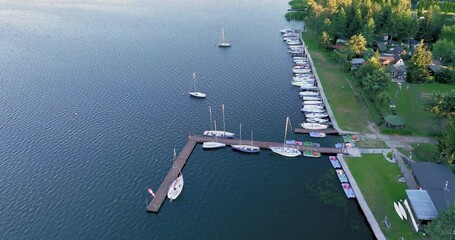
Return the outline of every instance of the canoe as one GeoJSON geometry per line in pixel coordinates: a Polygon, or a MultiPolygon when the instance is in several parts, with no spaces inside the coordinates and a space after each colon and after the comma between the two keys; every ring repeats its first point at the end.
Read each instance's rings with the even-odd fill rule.
{"type": "Polygon", "coordinates": [[[393,203],[394,207],[394,208],[396,212],[400,218],[402,221],[403,219],[403,214],[402,216],[401,211],[397,203],[395,202],[393,203]]]}

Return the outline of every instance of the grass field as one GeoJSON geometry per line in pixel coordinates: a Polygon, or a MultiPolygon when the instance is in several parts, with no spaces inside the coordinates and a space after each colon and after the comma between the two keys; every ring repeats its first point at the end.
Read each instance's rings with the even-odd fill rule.
{"type": "Polygon", "coordinates": [[[410,222],[401,220],[396,213],[393,206],[393,202],[406,197],[405,191],[406,185],[397,181],[397,177],[401,174],[397,165],[386,161],[383,155],[364,155],[359,158],[351,158],[345,157],[347,163],[368,205],[380,226],[387,239],[400,239],[401,236],[405,239],[423,239],[416,233],[412,229],[410,222]],[[391,223],[391,229],[387,231],[383,222],[386,215],[391,223]]]}
{"type": "Polygon", "coordinates": [[[381,141],[376,141],[371,140],[367,141],[360,141],[356,142],[356,146],[359,148],[374,148],[383,149],[388,148],[388,147],[385,142],[381,141]]]}
{"type": "Polygon", "coordinates": [[[442,127],[441,122],[434,120],[431,114],[423,108],[425,101],[431,98],[432,93],[438,91],[443,92],[447,92],[455,88],[455,86],[437,83],[413,84],[403,83],[400,90],[397,84],[392,84],[389,91],[391,97],[393,97],[398,90],[398,92],[395,104],[397,108],[397,114],[406,119],[406,130],[414,135],[427,136],[434,136],[441,133],[442,127]]]}
{"type": "Polygon", "coordinates": [[[302,35],[306,45],[309,50],[325,92],[332,110],[341,129],[346,131],[369,132],[367,121],[368,112],[361,102],[356,96],[358,92],[355,88],[353,90],[349,82],[350,76],[342,70],[340,65],[337,64],[336,60],[331,57],[328,51],[319,48],[314,35],[310,30],[302,35]]]}
{"type": "MultiPolygon", "coordinates": [[[[412,158],[414,161],[423,162],[434,162],[436,157],[439,153],[437,149],[437,146],[432,144],[426,143],[414,143],[410,145],[413,147],[412,154],[412,158]]],[[[410,153],[409,149],[398,148],[397,150],[398,150],[405,155],[409,157],[410,153]]]]}

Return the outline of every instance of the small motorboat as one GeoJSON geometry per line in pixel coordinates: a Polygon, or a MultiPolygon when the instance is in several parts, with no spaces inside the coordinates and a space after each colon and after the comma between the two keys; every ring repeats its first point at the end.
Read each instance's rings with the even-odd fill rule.
{"type": "Polygon", "coordinates": [[[309,133],[310,137],[314,137],[321,138],[326,137],[326,133],[322,132],[312,131],[309,133]]]}

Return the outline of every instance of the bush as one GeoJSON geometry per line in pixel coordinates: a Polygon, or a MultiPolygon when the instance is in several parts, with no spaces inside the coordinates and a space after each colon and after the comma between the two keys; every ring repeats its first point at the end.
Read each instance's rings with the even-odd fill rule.
{"type": "Polygon", "coordinates": [[[442,68],[439,72],[435,74],[435,81],[438,82],[446,84],[454,84],[455,82],[455,71],[454,69],[446,68],[442,68]]]}
{"type": "Polygon", "coordinates": [[[386,154],[387,158],[392,159],[393,153],[391,152],[389,152],[386,154]]]}

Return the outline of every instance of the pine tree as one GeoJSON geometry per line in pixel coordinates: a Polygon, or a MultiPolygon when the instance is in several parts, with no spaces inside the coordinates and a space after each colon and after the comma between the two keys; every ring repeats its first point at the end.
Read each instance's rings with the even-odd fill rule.
{"type": "Polygon", "coordinates": [[[375,26],[376,28],[373,18],[369,18],[363,28],[362,34],[365,38],[368,46],[372,46],[373,44],[375,33],[375,26]]]}
{"type": "Polygon", "coordinates": [[[429,80],[429,72],[428,67],[431,63],[432,59],[432,55],[430,51],[427,50],[422,39],[419,44],[416,48],[410,60],[407,65],[407,81],[413,83],[421,83],[429,80]]]}

